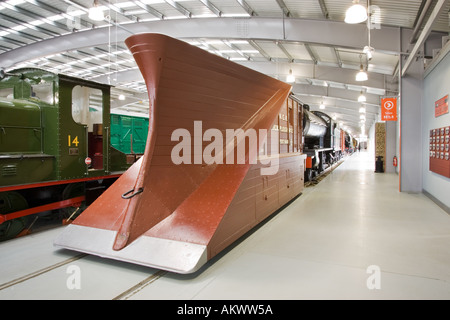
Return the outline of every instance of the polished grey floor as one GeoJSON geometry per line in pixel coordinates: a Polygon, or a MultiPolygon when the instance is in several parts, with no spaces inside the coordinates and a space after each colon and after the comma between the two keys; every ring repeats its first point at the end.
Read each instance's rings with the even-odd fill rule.
{"type": "MultiPolygon", "coordinates": [[[[304,193],[270,220],[194,275],[179,275],[166,273],[128,296],[127,299],[450,299],[450,216],[422,194],[399,193],[397,174],[374,173],[374,163],[368,153],[362,152],[348,157],[341,165],[316,186],[306,189],[304,193]]],[[[159,271],[96,257],[87,256],[4,288],[0,287],[0,299],[110,299],[159,271]],[[78,288],[70,287],[71,265],[80,270],[81,284],[78,288]]],[[[0,285],[77,254],[53,248],[52,240],[61,230],[57,229],[0,244],[0,285]]]]}

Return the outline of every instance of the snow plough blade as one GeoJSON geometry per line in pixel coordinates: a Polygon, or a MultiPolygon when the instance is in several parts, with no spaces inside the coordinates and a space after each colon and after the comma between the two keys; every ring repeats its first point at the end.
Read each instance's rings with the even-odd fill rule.
{"type": "MultiPolygon", "coordinates": [[[[144,156],[127,171],[59,235],[54,244],[59,247],[180,273],[193,273],[210,259],[260,222],[279,207],[279,203],[269,209],[263,205],[259,206],[255,198],[259,193],[261,169],[269,165],[258,160],[265,136],[265,132],[271,129],[291,90],[290,85],[234,63],[178,40],[159,34],[140,34],[129,37],[126,42],[146,82],[149,98],[149,132],[144,156]],[[206,132],[212,133],[216,139],[230,130],[262,132],[252,152],[250,143],[245,149],[245,161],[237,161],[238,150],[234,140],[223,141],[222,148],[217,147],[214,152],[206,153],[205,149],[211,146],[212,138],[206,139],[206,132]],[[205,154],[214,156],[215,162],[205,158],[205,154]],[[231,153],[233,161],[225,161],[231,153]]],[[[279,158],[280,166],[290,166],[303,175],[293,158],[279,158]]],[[[302,191],[303,183],[295,187],[291,198],[302,191]]]]}

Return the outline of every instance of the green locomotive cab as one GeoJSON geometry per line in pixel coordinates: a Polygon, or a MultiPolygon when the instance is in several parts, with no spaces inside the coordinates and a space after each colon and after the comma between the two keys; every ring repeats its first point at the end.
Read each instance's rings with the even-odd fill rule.
{"type": "Polygon", "coordinates": [[[0,82],[0,187],[46,181],[76,179],[108,175],[117,171],[125,171],[128,167],[125,154],[112,147],[110,143],[110,86],[63,75],[59,75],[37,69],[20,69],[8,73],[0,82]]]}
{"type": "Polygon", "coordinates": [[[28,216],[32,214],[43,215],[43,209],[50,215],[53,210],[66,210],[65,217],[78,208],[89,204],[129,167],[136,159],[135,155],[129,155],[111,146],[110,86],[39,69],[27,68],[0,73],[0,241],[16,236],[29,222],[28,216]]]}
{"type": "Polygon", "coordinates": [[[63,106],[68,108],[60,113],[60,122],[64,127],[60,127],[60,153],[61,179],[72,179],[81,174],[88,177],[97,177],[117,171],[125,171],[128,167],[126,155],[111,146],[110,105],[110,86],[59,75],[59,88],[60,110],[63,106]]]}

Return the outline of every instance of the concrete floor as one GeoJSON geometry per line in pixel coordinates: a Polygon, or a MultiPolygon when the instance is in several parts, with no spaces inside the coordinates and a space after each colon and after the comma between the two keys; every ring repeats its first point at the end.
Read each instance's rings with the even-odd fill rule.
{"type": "MultiPolygon", "coordinates": [[[[450,216],[423,194],[398,193],[398,175],[374,173],[374,164],[368,153],[362,152],[351,156],[316,186],[305,189],[304,193],[266,223],[193,275],[166,274],[129,296],[128,299],[373,299],[450,299],[450,216]]],[[[91,256],[70,263],[81,270],[81,289],[68,289],[68,264],[0,290],[0,299],[111,299],[151,275],[158,274],[156,270],[91,256]]],[[[61,230],[54,230],[6,242],[0,244],[0,284],[78,254],[52,247],[52,240],[61,230]]]]}

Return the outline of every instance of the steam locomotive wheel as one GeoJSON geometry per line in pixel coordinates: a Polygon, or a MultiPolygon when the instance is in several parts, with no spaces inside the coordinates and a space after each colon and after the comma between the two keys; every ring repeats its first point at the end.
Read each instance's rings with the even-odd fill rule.
{"type": "MultiPolygon", "coordinates": [[[[27,201],[22,195],[17,192],[5,192],[0,194],[0,215],[1,215],[21,210],[27,209],[28,205],[27,201]]],[[[28,217],[23,217],[10,220],[0,224],[0,241],[11,239],[17,236],[26,226],[28,221],[28,217]]]]}

